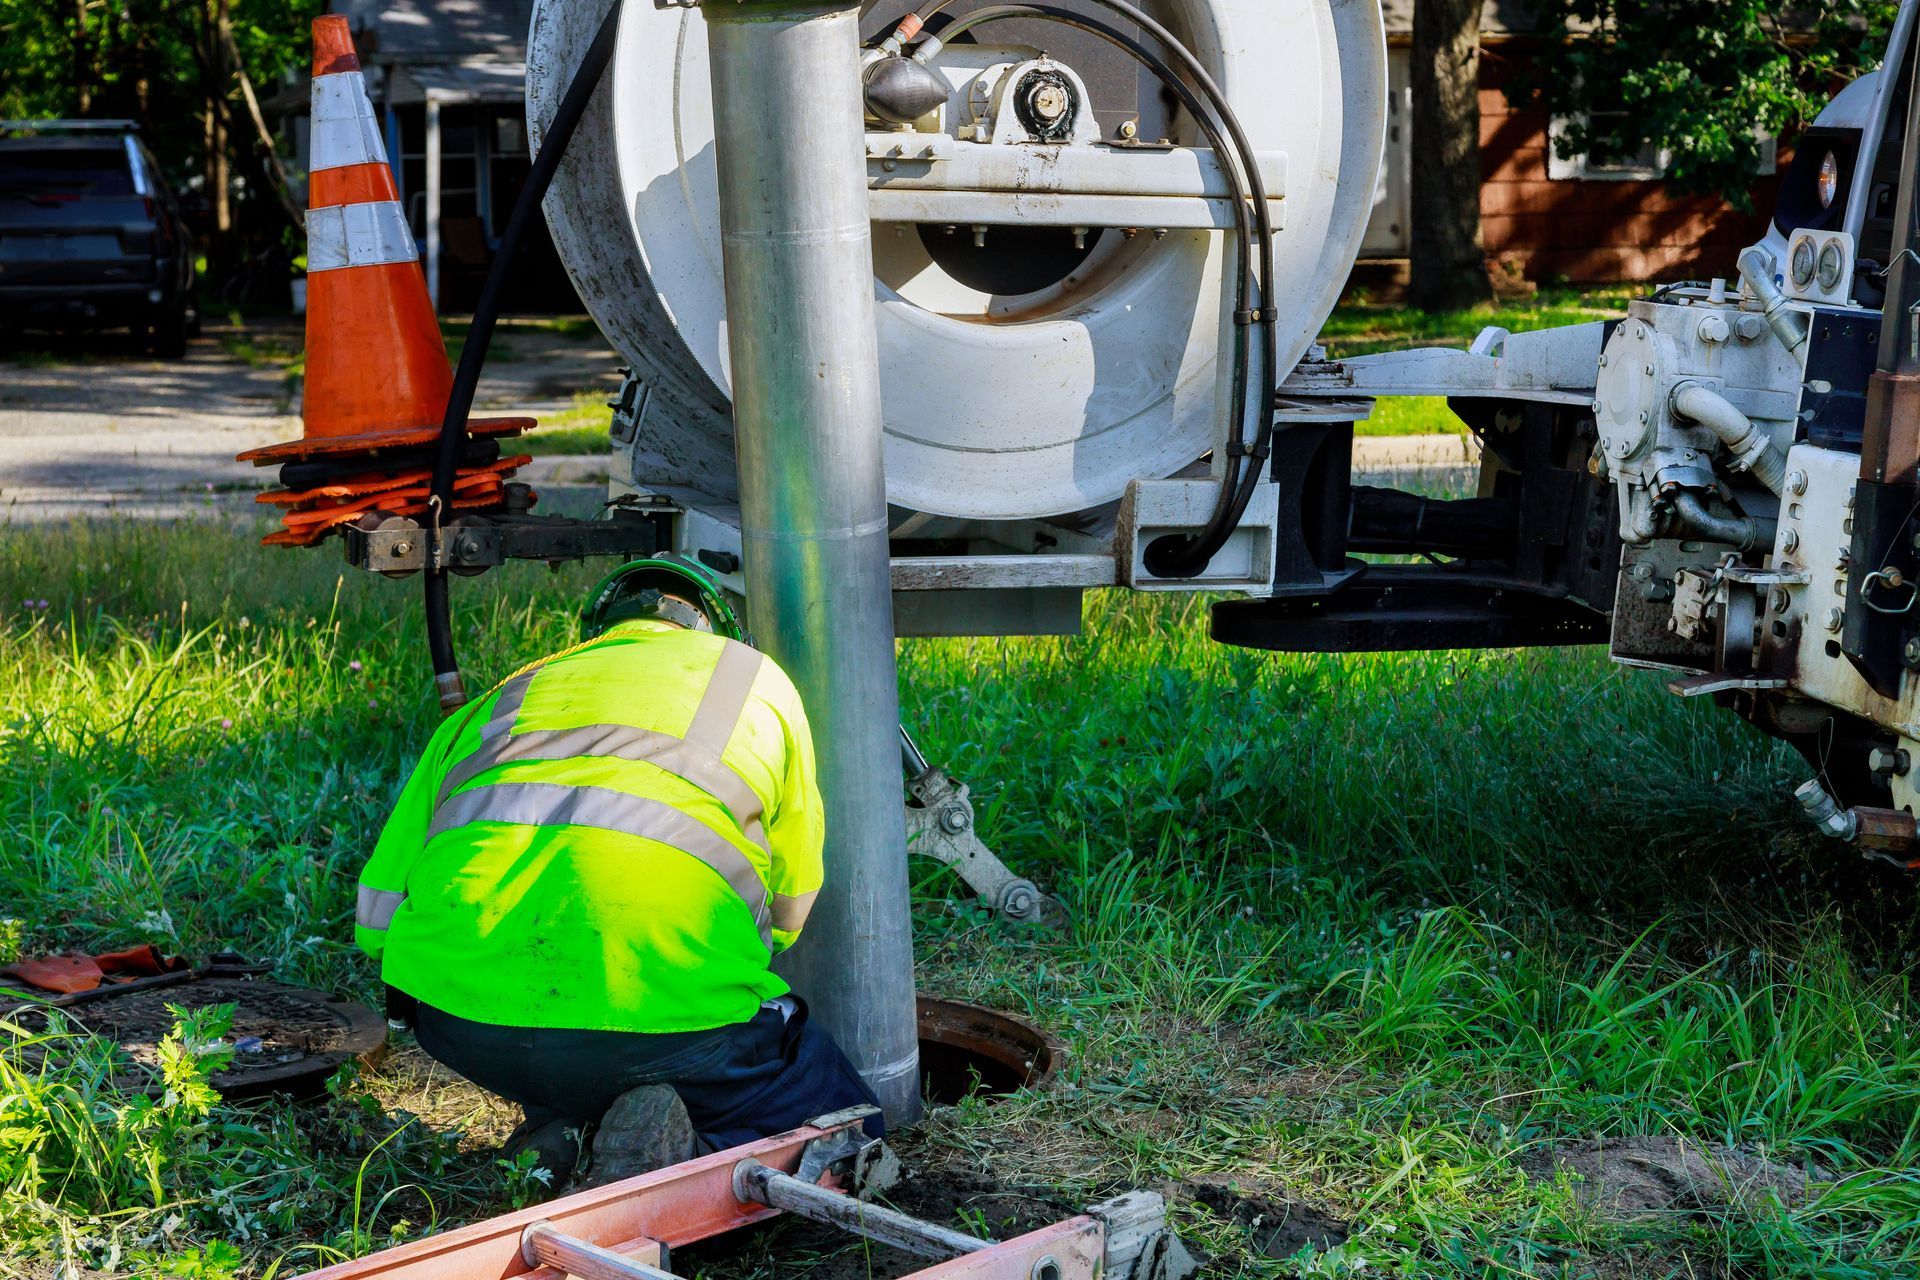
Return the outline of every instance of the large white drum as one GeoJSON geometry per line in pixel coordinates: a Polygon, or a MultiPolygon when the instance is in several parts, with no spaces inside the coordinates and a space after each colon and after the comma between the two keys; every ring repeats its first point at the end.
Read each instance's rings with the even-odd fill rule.
{"type": "MultiPolygon", "coordinates": [[[[1086,254],[996,228],[978,248],[970,229],[875,223],[874,242],[889,498],[896,506],[946,516],[1013,520],[1081,511],[1118,499],[1132,479],[1171,476],[1207,452],[1217,431],[1225,234],[1203,230],[1093,230],[1086,254]],[[1003,254],[1016,268],[1010,277],[978,270],[982,255],[1003,254]]],[[[640,468],[649,482],[729,498],[734,490],[726,332],[705,24],[700,12],[627,0],[610,78],[584,120],[545,204],[555,242],[583,301],[650,390],[640,468]]],[[[1336,301],[1367,223],[1383,141],[1386,95],[1384,42],[1378,5],[1357,0],[1147,0],[1146,7],[1182,38],[1221,83],[1257,151],[1285,154],[1276,246],[1282,374],[1304,351],[1336,301]]],[[[529,43],[528,111],[535,138],[552,114],[607,7],[603,0],[537,0],[529,43]]],[[[1205,146],[1197,129],[1109,55],[1075,66],[1062,41],[1047,48],[1082,75],[1103,123],[1133,115],[1141,136],[1205,146]]],[[[983,49],[950,46],[953,59],[974,65],[1035,54],[990,23],[974,32],[983,49]]]]}

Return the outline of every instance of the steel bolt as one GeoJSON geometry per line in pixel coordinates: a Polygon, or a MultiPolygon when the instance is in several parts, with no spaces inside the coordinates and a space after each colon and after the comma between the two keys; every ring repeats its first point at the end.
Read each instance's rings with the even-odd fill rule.
{"type": "Polygon", "coordinates": [[[1874,748],[1869,752],[1868,761],[1870,771],[1876,774],[1888,774],[1903,777],[1909,771],[1911,763],[1909,753],[1902,749],[1874,748]]]}
{"type": "Polygon", "coordinates": [[[1653,575],[1652,565],[1644,561],[1635,563],[1629,567],[1628,574],[1633,580],[1643,582],[1650,581],[1653,575]]]}
{"type": "Polygon", "coordinates": [[[1906,642],[1903,651],[1903,657],[1904,665],[1910,669],[1920,669],[1920,636],[1906,642]]]}
{"type": "Polygon", "coordinates": [[[957,834],[966,830],[970,825],[970,818],[964,806],[955,803],[944,808],[940,815],[941,826],[950,833],[957,834]]]}
{"type": "Polygon", "coordinates": [[[1655,375],[1655,366],[1651,363],[1649,363],[1644,366],[1644,373],[1649,376],[1655,375]]]}
{"type": "Polygon", "coordinates": [[[1782,535],[1782,548],[1785,553],[1791,554],[1797,551],[1801,540],[1798,531],[1789,527],[1782,535]]]}
{"type": "Polygon", "coordinates": [[[1836,606],[1828,609],[1825,616],[1825,627],[1828,632],[1838,633],[1843,627],[1845,618],[1844,611],[1836,606]]]}
{"type": "Polygon", "coordinates": [[[1766,327],[1764,319],[1757,315],[1749,313],[1740,315],[1735,322],[1735,331],[1740,340],[1750,342],[1759,338],[1764,332],[1766,327]]]}
{"type": "Polygon", "coordinates": [[[412,554],[413,547],[410,541],[400,540],[393,543],[389,553],[395,558],[405,558],[412,554]]]}
{"type": "Polygon", "coordinates": [[[1772,595],[1772,602],[1775,612],[1785,613],[1789,610],[1791,603],[1791,595],[1786,587],[1774,587],[1772,595]]]}
{"type": "Polygon", "coordinates": [[[1792,470],[1786,477],[1786,487],[1788,492],[1796,496],[1801,496],[1806,493],[1808,485],[1808,478],[1805,472],[1800,470],[1792,470]]]}
{"type": "Polygon", "coordinates": [[[1608,365],[1608,356],[1603,352],[1599,358],[1599,366],[1603,368],[1608,365]]]}

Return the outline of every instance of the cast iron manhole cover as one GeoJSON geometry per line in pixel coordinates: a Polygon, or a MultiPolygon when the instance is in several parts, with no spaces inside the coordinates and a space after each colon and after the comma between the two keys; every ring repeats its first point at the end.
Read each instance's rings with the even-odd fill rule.
{"type": "Polygon", "coordinates": [[[385,1046],[386,1021],[366,1007],[323,992],[292,987],[268,979],[209,974],[166,984],[115,992],[110,989],[63,1007],[62,1012],[89,1032],[117,1041],[135,1063],[152,1071],[158,1064],[158,1045],[175,1023],[169,1005],[190,1009],[231,1003],[236,1006],[228,1041],[237,1048],[231,1066],[211,1077],[214,1085],[227,1097],[241,1097],[274,1091],[299,1094],[317,1091],[337,1068],[350,1059],[369,1057],[385,1046]]]}

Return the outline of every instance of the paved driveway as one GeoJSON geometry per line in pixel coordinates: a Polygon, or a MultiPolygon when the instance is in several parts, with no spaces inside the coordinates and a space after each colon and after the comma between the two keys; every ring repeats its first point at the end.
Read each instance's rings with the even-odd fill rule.
{"type": "MultiPolygon", "coordinates": [[[[157,361],[120,334],[49,338],[31,335],[16,347],[0,346],[0,522],[43,520],[104,512],[155,518],[211,508],[251,509],[251,493],[273,485],[275,472],[233,462],[237,452],[300,435],[296,382],[287,376],[286,360],[302,343],[297,319],[235,325],[209,325],[182,361],[157,361]]],[[[617,357],[589,327],[573,324],[563,329],[503,330],[476,398],[481,412],[547,415],[572,407],[576,393],[601,394],[618,388],[617,357]]]]}

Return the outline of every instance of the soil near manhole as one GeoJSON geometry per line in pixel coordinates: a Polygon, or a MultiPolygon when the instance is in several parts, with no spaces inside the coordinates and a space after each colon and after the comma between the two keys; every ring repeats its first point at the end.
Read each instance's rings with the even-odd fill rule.
{"type": "Polygon", "coordinates": [[[1545,1149],[1522,1162],[1527,1174],[1536,1181],[1550,1181],[1562,1172],[1568,1173],[1576,1203],[1583,1210],[1614,1220],[1631,1221],[1760,1204],[1772,1199],[1789,1208],[1807,1197],[1809,1177],[1801,1168],[1733,1147],[1668,1136],[1646,1136],[1588,1140],[1545,1149]]]}
{"type": "MultiPolygon", "coordinates": [[[[742,1276],[804,1272],[808,1280],[892,1280],[929,1267],[929,1261],[886,1246],[871,1243],[824,1225],[787,1215],[760,1228],[673,1251],[672,1270],[685,1275],[742,1276]]],[[[1010,1186],[978,1172],[953,1168],[924,1153],[902,1151],[902,1180],[877,1201],[916,1217],[966,1233],[1004,1241],[1077,1215],[1082,1208],[1051,1196],[1046,1189],[1010,1186]]]]}
{"type": "MultiPolygon", "coordinates": [[[[785,1216],[761,1228],[674,1251],[672,1269],[678,1273],[728,1277],[804,1271],[808,1280],[894,1280],[932,1265],[928,1261],[792,1216],[785,1216]]],[[[966,1233],[1004,1241],[1084,1213],[1085,1206],[1045,1188],[1008,1183],[974,1169],[955,1167],[939,1152],[902,1150],[902,1180],[879,1201],[913,1216],[966,1233]]],[[[1247,1251],[1256,1256],[1279,1259],[1294,1257],[1305,1246],[1328,1250],[1349,1238],[1346,1226],[1304,1205],[1257,1194],[1248,1195],[1228,1183],[1190,1182],[1161,1187],[1172,1208],[1184,1202],[1199,1204],[1219,1218],[1239,1224],[1247,1230],[1247,1251]]]]}
{"type": "Polygon", "coordinates": [[[1236,1223],[1248,1231],[1248,1250],[1256,1256],[1272,1259],[1289,1259],[1305,1248],[1325,1251],[1346,1242],[1350,1233],[1344,1224],[1302,1203],[1256,1194],[1243,1194],[1232,1184],[1192,1182],[1179,1185],[1169,1198],[1175,1201],[1186,1199],[1199,1203],[1218,1217],[1236,1223]]]}

